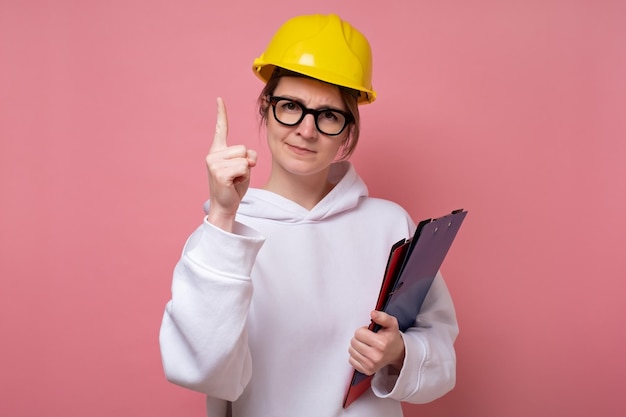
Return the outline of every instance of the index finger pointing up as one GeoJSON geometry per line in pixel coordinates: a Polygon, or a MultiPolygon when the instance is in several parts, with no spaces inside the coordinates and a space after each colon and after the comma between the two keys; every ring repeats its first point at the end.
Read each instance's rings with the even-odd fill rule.
{"type": "Polygon", "coordinates": [[[221,97],[217,97],[217,115],[215,133],[213,141],[211,147],[211,151],[224,149],[227,147],[227,143],[228,125],[226,109],[225,105],[221,97]]]}

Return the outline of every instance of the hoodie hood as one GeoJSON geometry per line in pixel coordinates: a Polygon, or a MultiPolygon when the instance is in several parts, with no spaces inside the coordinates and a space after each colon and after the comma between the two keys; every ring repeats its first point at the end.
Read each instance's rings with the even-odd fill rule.
{"type": "Polygon", "coordinates": [[[241,202],[238,213],[239,215],[291,223],[306,222],[315,222],[324,220],[332,216],[348,211],[356,207],[363,198],[367,197],[368,193],[366,185],[358,175],[352,164],[346,161],[332,163],[329,173],[329,181],[336,186],[310,211],[290,200],[272,192],[256,188],[250,188],[241,202]]]}

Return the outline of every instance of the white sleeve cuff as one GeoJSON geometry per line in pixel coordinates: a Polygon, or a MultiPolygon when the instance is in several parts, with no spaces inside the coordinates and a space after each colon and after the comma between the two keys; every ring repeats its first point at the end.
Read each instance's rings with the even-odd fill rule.
{"type": "Polygon", "coordinates": [[[206,218],[195,237],[188,241],[184,251],[193,262],[206,268],[222,272],[237,277],[249,277],[257,255],[266,239],[255,230],[245,225],[236,222],[232,233],[227,232],[209,223],[206,218]]]}

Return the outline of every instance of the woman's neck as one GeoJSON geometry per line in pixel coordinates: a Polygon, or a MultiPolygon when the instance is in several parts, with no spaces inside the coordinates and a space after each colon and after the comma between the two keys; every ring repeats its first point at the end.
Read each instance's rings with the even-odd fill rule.
{"type": "Polygon", "coordinates": [[[328,170],[309,176],[290,175],[285,173],[278,174],[276,170],[272,170],[268,181],[262,188],[282,196],[292,201],[309,210],[316,206],[335,186],[328,181],[328,170]]]}

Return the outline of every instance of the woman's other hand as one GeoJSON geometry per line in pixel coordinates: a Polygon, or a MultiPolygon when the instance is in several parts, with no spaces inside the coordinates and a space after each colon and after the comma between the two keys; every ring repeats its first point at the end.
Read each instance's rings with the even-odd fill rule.
{"type": "Polygon", "coordinates": [[[380,311],[371,311],[371,320],[382,327],[377,333],[373,332],[367,327],[358,328],[352,339],[349,350],[350,357],[349,362],[357,371],[367,375],[372,375],[384,367],[390,365],[398,371],[402,368],[405,354],[404,342],[400,333],[397,320],[395,317],[380,311]]]}

